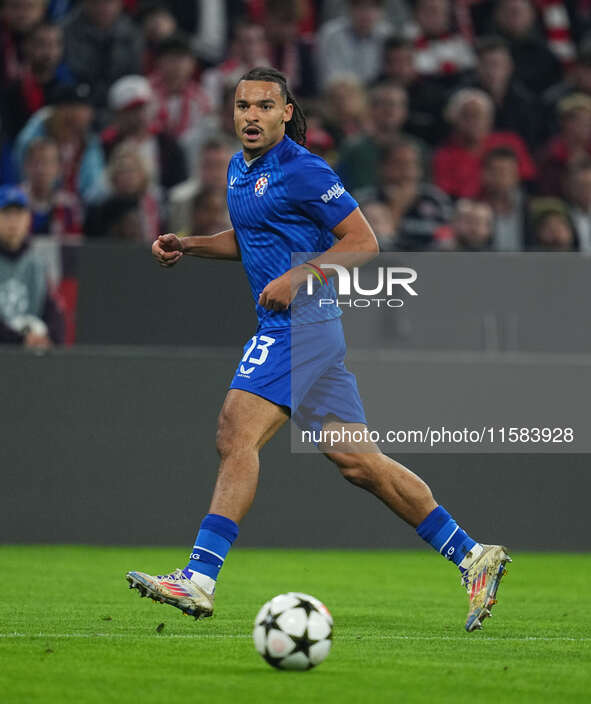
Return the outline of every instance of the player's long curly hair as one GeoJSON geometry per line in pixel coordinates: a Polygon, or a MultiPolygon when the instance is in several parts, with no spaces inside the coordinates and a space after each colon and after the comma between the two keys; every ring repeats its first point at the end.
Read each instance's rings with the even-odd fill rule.
{"type": "Polygon", "coordinates": [[[276,69],[269,67],[255,67],[243,75],[239,81],[264,81],[277,83],[280,87],[281,93],[287,104],[293,104],[293,114],[291,120],[285,123],[287,136],[294,140],[297,144],[305,145],[306,139],[307,123],[306,118],[302,109],[289,89],[287,85],[287,79],[285,75],[276,69]]]}

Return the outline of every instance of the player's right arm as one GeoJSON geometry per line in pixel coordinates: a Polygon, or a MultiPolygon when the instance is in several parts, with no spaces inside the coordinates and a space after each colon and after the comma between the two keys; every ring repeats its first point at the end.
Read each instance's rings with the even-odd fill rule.
{"type": "Polygon", "coordinates": [[[173,266],[185,255],[207,258],[235,260],[241,260],[240,252],[234,230],[230,229],[210,236],[192,236],[180,238],[174,234],[160,235],[152,245],[152,255],[160,265],[167,268],[173,266]]]}

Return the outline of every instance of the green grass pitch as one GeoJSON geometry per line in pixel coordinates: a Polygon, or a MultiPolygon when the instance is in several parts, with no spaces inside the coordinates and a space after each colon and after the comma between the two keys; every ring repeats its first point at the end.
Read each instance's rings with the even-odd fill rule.
{"type": "Polygon", "coordinates": [[[445,702],[480,704],[484,702],[591,702],[591,623],[589,591],[591,555],[517,553],[499,590],[499,602],[483,631],[468,635],[463,630],[467,600],[453,566],[429,552],[234,550],[227,561],[218,589],[215,617],[198,623],[169,606],[153,603],[127,588],[124,573],[131,568],[156,573],[183,566],[184,549],[51,547],[8,547],[0,547],[0,703],[5,704],[103,703],[224,702],[340,703],[445,702]],[[332,653],[322,665],[309,672],[280,672],[269,667],[254,650],[251,639],[252,621],[259,607],[272,596],[290,590],[309,592],[324,601],[334,614],[335,628],[332,653]]]}

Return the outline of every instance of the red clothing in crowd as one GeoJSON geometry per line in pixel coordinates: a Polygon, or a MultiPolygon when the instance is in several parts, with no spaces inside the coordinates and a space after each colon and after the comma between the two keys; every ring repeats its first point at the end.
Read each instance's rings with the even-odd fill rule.
{"type": "Polygon", "coordinates": [[[444,77],[474,68],[475,60],[473,50],[465,37],[458,33],[449,33],[433,38],[428,38],[421,34],[414,39],[415,57],[415,64],[419,74],[425,76],[439,76],[444,77]]]}
{"type": "Polygon", "coordinates": [[[139,3],[138,0],[123,0],[123,4],[125,9],[132,14],[134,14],[138,8],[139,3]]]}
{"type": "Polygon", "coordinates": [[[436,150],[433,160],[433,179],[436,185],[451,196],[457,198],[476,198],[481,190],[481,171],[482,159],[490,150],[500,147],[506,147],[512,149],[517,157],[521,179],[526,181],[531,180],[536,176],[536,167],[523,140],[517,135],[511,132],[493,132],[486,137],[477,149],[470,150],[459,143],[455,137],[450,138],[443,146],[436,150]]]}
{"type": "MultiPolygon", "coordinates": [[[[316,3],[311,0],[305,0],[304,5],[304,11],[298,26],[300,37],[307,36],[313,34],[317,31],[316,3]]],[[[249,20],[256,24],[264,24],[266,17],[266,4],[265,0],[246,0],[249,20]]]]}
{"type": "Polygon", "coordinates": [[[212,112],[209,97],[196,81],[191,81],[180,95],[172,95],[168,93],[166,86],[158,73],[154,73],[150,79],[155,99],[155,107],[154,130],[162,131],[178,139],[195,127],[203,116],[212,112]]]}
{"type": "Polygon", "coordinates": [[[81,235],[83,226],[83,207],[76,194],[63,189],[56,190],[49,203],[38,205],[33,198],[27,185],[23,184],[23,189],[29,197],[32,219],[32,233],[36,235],[66,236],[73,235],[81,235]]]}
{"type": "MultiPolygon", "coordinates": [[[[547,44],[563,65],[568,66],[575,60],[576,50],[572,35],[571,26],[567,5],[563,0],[534,0],[534,4],[538,10],[542,26],[545,33],[547,44]]],[[[470,16],[470,7],[489,0],[457,0],[455,4],[456,15],[460,29],[465,36],[472,41],[474,34],[470,16]]],[[[588,5],[589,0],[579,0],[578,4],[584,6],[588,5]]]]}

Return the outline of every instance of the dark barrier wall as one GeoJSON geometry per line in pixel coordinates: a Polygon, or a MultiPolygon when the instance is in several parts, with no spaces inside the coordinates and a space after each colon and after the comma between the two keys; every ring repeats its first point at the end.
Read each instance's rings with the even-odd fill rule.
{"type": "Polygon", "coordinates": [[[256,316],[248,282],[240,263],[192,259],[188,257],[173,269],[167,271],[153,263],[149,249],[135,245],[98,243],[82,247],[78,256],[80,286],[77,319],[77,342],[83,344],[130,344],[219,346],[241,344],[252,335],[256,326],[256,316]]]}
{"type": "MultiPolygon", "coordinates": [[[[380,264],[413,266],[418,273],[416,298],[406,300],[403,310],[368,309],[354,310],[343,308],[350,347],[389,347],[425,350],[493,350],[591,354],[591,326],[580,323],[588,318],[587,304],[590,294],[591,258],[578,254],[475,254],[407,253],[384,255],[361,271],[367,287],[375,286],[375,269],[380,264]]],[[[246,277],[239,262],[220,262],[187,258],[170,271],[153,264],[148,249],[134,245],[100,243],[83,246],[79,253],[80,290],[77,323],[77,342],[84,344],[215,346],[241,346],[256,331],[254,305],[246,277]]]]}
{"type": "MultiPolygon", "coordinates": [[[[207,509],[217,464],[214,443],[215,419],[236,362],[236,352],[157,349],[82,348],[40,357],[11,350],[1,350],[2,400],[0,407],[0,541],[7,543],[51,542],[105,544],[176,544],[190,546],[200,519],[207,509]]],[[[590,550],[587,503],[591,488],[588,455],[414,455],[398,458],[426,479],[439,500],[480,540],[507,543],[510,547],[555,550],[590,550]]],[[[263,452],[261,486],[252,512],[243,523],[240,546],[420,547],[421,543],[411,530],[372,497],[342,481],[334,467],[320,456],[289,453],[289,432],[285,427],[263,452]]]]}

